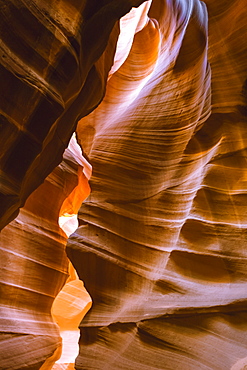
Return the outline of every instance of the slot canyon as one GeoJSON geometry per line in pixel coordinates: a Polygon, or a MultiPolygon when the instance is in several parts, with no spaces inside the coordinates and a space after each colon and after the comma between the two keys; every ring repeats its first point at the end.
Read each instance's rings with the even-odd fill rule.
{"type": "Polygon", "coordinates": [[[246,0],[0,0],[0,288],[0,370],[247,370],[247,15],[246,0]]]}

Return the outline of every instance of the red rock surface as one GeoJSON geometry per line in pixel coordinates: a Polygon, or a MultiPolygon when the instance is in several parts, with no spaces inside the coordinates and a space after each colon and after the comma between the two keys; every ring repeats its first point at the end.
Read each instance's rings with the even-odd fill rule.
{"type": "Polygon", "coordinates": [[[80,324],[80,352],[75,365],[77,370],[244,370],[247,363],[247,344],[246,207],[247,177],[246,172],[247,116],[246,83],[247,57],[246,31],[247,18],[244,0],[226,1],[197,0],[103,1],[26,1],[0,2],[1,22],[1,147],[0,163],[1,191],[0,202],[2,232],[0,250],[2,262],[0,304],[0,369],[72,369],[73,365],[66,349],[59,362],[61,343],[58,328],[50,314],[60,326],[62,336],[76,333],[76,327],[90,305],[88,295],[85,300],[86,311],[81,300],[85,292],[73,269],[68,278],[68,260],[65,253],[66,238],[76,229],[76,215],[79,209],[79,227],[69,238],[66,251],[94,304],[80,324]],[[83,153],[78,148],[74,137],[65,151],[74,130],[83,153]],[[116,21],[130,10],[132,6],[140,6],[122,18],[120,24],[116,21]],[[92,164],[92,175],[89,188],[90,167],[85,158],[92,164]],[[18,208],[26,203],[16,219],[18,208]]]}

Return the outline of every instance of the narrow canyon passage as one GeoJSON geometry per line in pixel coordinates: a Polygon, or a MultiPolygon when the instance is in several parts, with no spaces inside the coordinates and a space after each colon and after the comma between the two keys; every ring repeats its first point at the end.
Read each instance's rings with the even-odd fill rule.
{"type": "Polygon", "coordinates": [[[84,159],[74,136],[72,136],[68,148],[65,150],[61,164],[48,176],[40,187],[32,193],[16,219],[3,229],[1,234],[0,245],[1,260],[3,264],[1,271],[1,325],[7,332],[1,335],[0,345],[1,349],[1,369],[23,369],[23,361],[27,368],[47,370],[52,368],[63,369],[59,364],[65,364],[68,369],[73,368],[74,362],[79,350],[78,346],[79,332],[78,325],[86,312],[91,306],[91,299],[68,259],[65,252],[65,247],[68,236],[78,227],[77,212],[82,202],[90,192],[88,181],[91,174],[91,165],[84,159]]]}
{"type": "Polygon", "coordinates": [[[51,3],[47,0],[0,2],[1,73],[0,100],[0,222],[2,230],[0,237],[0,369],[5,370],[140,370],[244,370],[247,365],[247,278],[246,274],[247,240],[247,103],[246,75],[247,69],[247,17],[244,0],[225,1],[173,0],[58,0],[51,3]]]}

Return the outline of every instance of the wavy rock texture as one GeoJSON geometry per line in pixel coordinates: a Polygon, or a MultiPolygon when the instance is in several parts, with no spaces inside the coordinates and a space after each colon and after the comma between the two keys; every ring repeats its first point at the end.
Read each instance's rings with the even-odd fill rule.
{"type": "MultiPolygon", "coordinates": [[[[59,357],[60,338],[58,328],[54,323],[51,316],[51,305],[67,279],[68,262],[64,249],[68,233],[74,226],[75,217],[69,217],[71,210],[75,213],[89,190],[87,180],[78,167],[77,158],[67,159],[57,167],[68,144],[79,117],[86,115],[96,107],[103,97],[108,73],[112,65],[119,32],[118,19],[133,7],[140,5],[143,1],[103,1],[99,4],[95,1],[39,1],[11,0],[7,2],[0,0],[0,33],[1,43],[0,74],[1,78],[0,95],[0,126],[1,130],[0,143],[0,230],[16,217],[20,206],[25,205],[19,216],[4,229],[1,235],[1,257],[2,267],[0,275],[1,286],[0,303],[1,310],[0,369],[38,369],[42,366],[42,370],[50,368],[59,357]],[[62,225],[67,217],[71,222],[66,224],[65,235],[58,225],[59,215],[62,225]]],[[[78,163],[83,167],[84,163],[78,163]]]]}
{"type": "Polygon", "coordinates": [[[59,216],[67,219],[71,229],[70,219],[78,212],[78,208],[90,191],[86,175],[90,176],[91,168],[82,156],[73,136],[68,149],[64,152],[64,161],[48,176],[44,182],[29,198],[16,219],[2,230],[0,242],[0,257],[2,264],[0,276],[0,316],[1,320],[0,349],[0,369],[37,369],[48,370],[61,355],[61,341],[59,329],[52,319],[51,308],[53,309],[53,317],[62,330],[70,331],[72,337],[85,312],[90,306],[90,301],[82,286],[72,269],[68,270],[68,259],[65,252],[67,236],[59,226],[58,222],[59,216]],[[66,314],[69,308],[70,315],[66,314]],[[78,293],[83,296],[79,298],[78,293]]]}
{"type": "Polygon", "coordinates": [[[76,215],[81,203],[89,194],[88,180],[91,168],[78,150],[74,136],[59,163],[80,118],[76,133],[79,144],[92,164],[91,193],[79,211],[80,226],[68,240],[67,253],[93,300],[93,306],[80,325],[80,352],[74,367],[79,370],[156,370],[244,370],[247,364],[246,203],[246,185],[247,97],[246,84],[247,48],[245,39],[247,19],[244,0],[227,1],[169,0],[136,1],[120,0],[85,0],[31,1],[0,1],[1,23],[1,111],[0,164],[1,192],[0,196],[1,228],[11,221],[1,232],[0,315],[0,369],[8,370],[27,369],[74,369],[69,349],[62,350],[57,321],[64,339],[76,338],[76,327],[91,304],[89,297],[85,296],[86,308],[81,299],[85,292],[73,269],[69,277],[65,246],[68,235],[77,227],[76,215]],[[120,21],[120,29],[117,20],[130,10],[132,6],[137,6],[120,21]],[[15,221],[19,206],[26,204],[15,221]]]}
{"type": "MultiPolygon", "coordinates": [[[[76,362],[76,369],[172,369],[215,369],[245,369],[247,356],[246,321],[247,278],[246,273],[246,133],[246,65],[247,47],[243,36],[246,32],[246,15],[243,1],[228,2],[170,1],[155,1],[147,3],[142,15],[142,26],[136,29],[131,48],[127,56],[121,52],[124,48],[121,43],[116,52],[117,67],[112,69],[103,101],[97,109],[79,122],[77,130],[78,139],[92,163],[93,171],[91,182],[92,192],[80,209],[80,228],[68,239],[67,252],[93,300],[93,306],[81,324],[80,354],[76,362]],[[151,8],[147,16],[148,4],[151,8]]],[[[127,18],[125,26],[131,30],[134,21],[127,18]]],[[[129,49],[130,36],[125,42],[129,49]]]]}
{"type": "Polygon", "coordinates": [[[49,173],[61,162],[63,153],[76,126],[77,120],[91,111],[97,106],[103,97],[108,72],[111,67],[119,30],[116,21],[133,7],[139,5],[144,1],[138,0],[105,0],[100,2],[84,0],[59,0],[52,3],[48,0],[12,0],[8,1],[0,0],[0,18],[1,55],[0,72],[1,77],[0,104],[1,146],[0,169],[1,182],[0,195],[1,206],[0,221],[0,230],[18,214],[18,208],[24,205],[26,199],[44,180],[49,173]]]}

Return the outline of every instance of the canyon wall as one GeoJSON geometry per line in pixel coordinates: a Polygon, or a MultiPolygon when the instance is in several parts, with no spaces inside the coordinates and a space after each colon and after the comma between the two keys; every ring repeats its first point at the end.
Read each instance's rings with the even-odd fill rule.
{"type": "MultiPolygon", "coordinates": [[[[0,369],[50,369],[59,358],[61,350],[59,331],[50,314],[55,297],[63,305],[68,304],[68,313],[55,303],[53,307],[53,317],[63,331],[75,331],[69,312],[73,289],[79,287],[86,306],[80,301],[73,317],[82,318],[91,303],[76,275],[65,254],[65,244],[67,254],[94,303],[80,324],[79,354],[74,365],[77,370],[123,370],[127,369],[162,370],[244,370],[247,365],[247,280],[246,271],[247,221],[247,159],[247,94],[246,85],[247,55],[246,32],[247,17],[244,0],[214,2],[193,0],[113,1],[58,1],[51,5],[43,1],[12,1],[8,5],[1,3],[2,72],[1,129],[1,224],[4,228],[1,234],[1,304],[0,369]],[[18,208],[26,203],[16,219],[18,208]],[[79,209],[79,228],[75,219],[79,209]],[[83,151],[77,149],[76,139],[83,151]]],[[[63,368],[72,369],[74,364],[66,364],[63,368]]]]}

